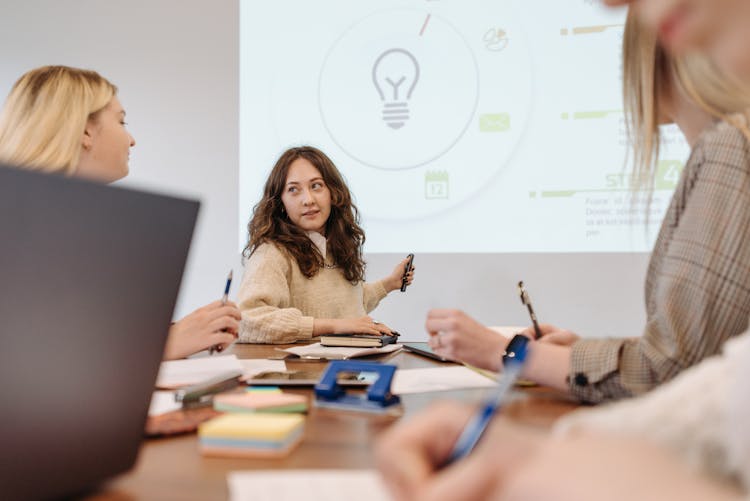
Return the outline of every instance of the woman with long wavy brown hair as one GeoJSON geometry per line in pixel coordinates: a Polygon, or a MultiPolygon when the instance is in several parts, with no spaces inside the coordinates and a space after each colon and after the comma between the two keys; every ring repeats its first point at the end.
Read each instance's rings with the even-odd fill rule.
{"type": "MultiPolygon", "coordinates": [[[[290,148],[277,161],[266,182],[262,199],[255,207],[248,228],[249,239],[243,253],[247,262],[238,298],[242,314],[240,342],[263,343],[286,343],[332,333],[390,334],[389,328],[367,316],[389,292],[401,288],[406,260],[399,263],[390,275],[374,283],[364,283],[365,266],[361,250],[366,237],[359,223],[359,215],[348,188],[336,166],[322,151],[310,146],[290,148]]],[[[409,285],[413,279],[413,270],[405,278],[409,285]]]]}

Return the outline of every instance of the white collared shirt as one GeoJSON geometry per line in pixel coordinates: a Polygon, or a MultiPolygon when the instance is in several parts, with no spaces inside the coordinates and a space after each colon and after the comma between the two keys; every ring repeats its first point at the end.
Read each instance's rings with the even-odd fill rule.
{"type": "Polygon", "coordinates": [[[327,252],[327,241],[325,237],[318,232],[314,231],[307,231],[306,233],[318,250],[323,258],[324,262],[326,258],[327,252]]]}

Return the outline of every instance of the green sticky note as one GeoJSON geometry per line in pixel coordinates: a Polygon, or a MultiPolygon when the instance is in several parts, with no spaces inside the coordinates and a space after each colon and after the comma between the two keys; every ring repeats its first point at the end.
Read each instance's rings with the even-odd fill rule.
{"type": "Polygon", "coordinates": [[[282,391],[279,387],[275,386],[250,386],[246,388],[246,392],[261,392],[278,393],[282,393],[282,391]]]}
{"type": "Polygon", "coordinates": [[[510,115],[507,113],[495,113],[491,114],[483,114],[479,116],[479,123],[480,131],[485,132],[501,132],[510,130],[510,115]]]}

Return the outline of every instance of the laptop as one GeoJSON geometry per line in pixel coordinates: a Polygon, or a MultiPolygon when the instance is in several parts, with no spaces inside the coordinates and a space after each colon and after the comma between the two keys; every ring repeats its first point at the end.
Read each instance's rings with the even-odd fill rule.
{"type": "Polygon", "coordinates": [[[79,495],[97,487],[103,480],[132,468],[141,443],[147,411],[173,312],[199,207],[197,202],[0,166],[0,472],[0,496],[6,499],[43,499],[79,495]]]}

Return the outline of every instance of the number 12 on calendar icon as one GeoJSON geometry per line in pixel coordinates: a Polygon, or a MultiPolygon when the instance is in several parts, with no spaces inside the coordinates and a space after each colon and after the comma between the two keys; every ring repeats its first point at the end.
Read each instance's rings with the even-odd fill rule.
{"type": "Polygon", "coordinates": [[[449,175],[447,171],[427,171],[425,174],[425,199],[449,199],[449,175]]]}

